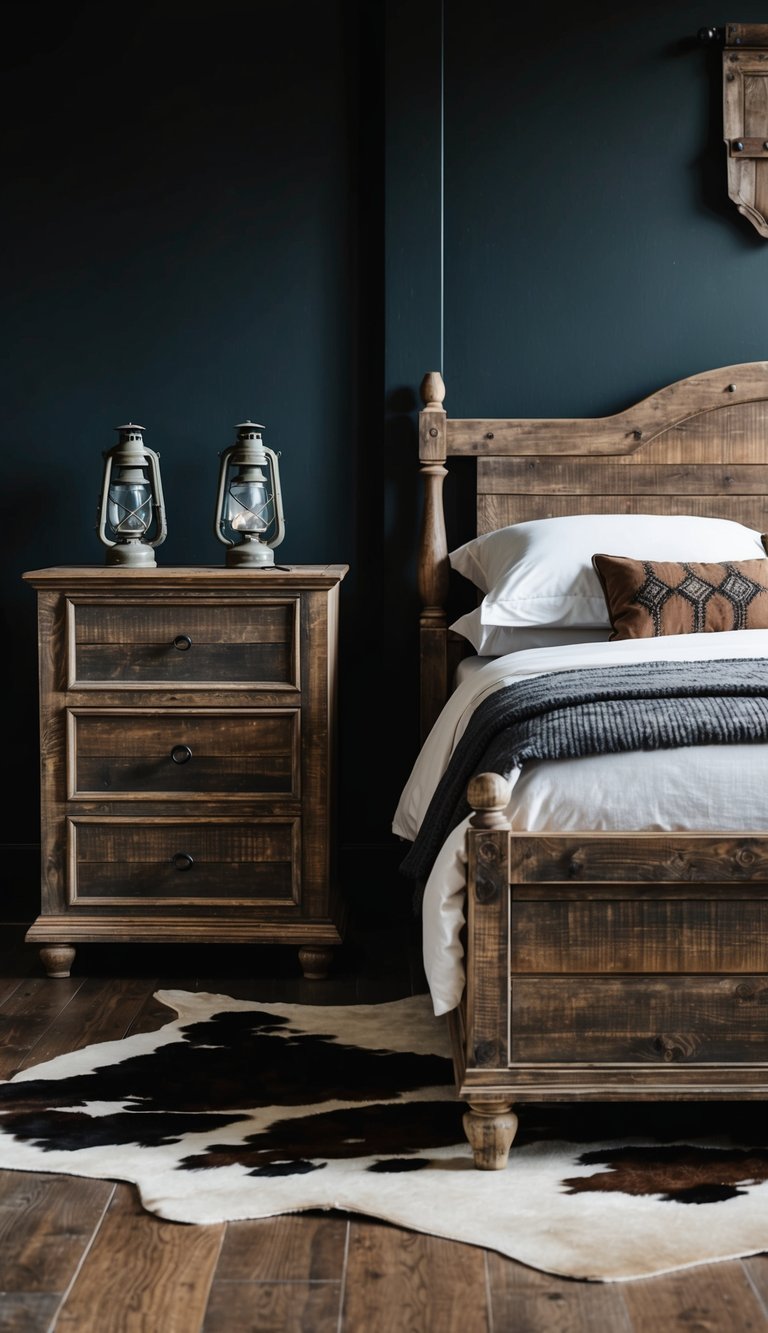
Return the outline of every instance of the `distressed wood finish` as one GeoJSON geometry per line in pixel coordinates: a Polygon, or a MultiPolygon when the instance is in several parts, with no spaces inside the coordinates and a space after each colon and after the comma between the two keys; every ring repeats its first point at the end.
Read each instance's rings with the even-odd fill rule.
{"type": "Polygon", "coordinates": [[[744,899],[726,883],[717,886],[716,894],[703,900],[691,897],[644,897],[639,885],[624,886],[623,898],[614,893],[603,900],[595,900],[576,892],[564,900],[554,895],[534,901],[524,898],[524,886],[516,885],[511,901],[511,959],[515,975],[542,973],[657,974],[704,973],[749,974],[768,969],[768,886],[763,886],[760,897],[744,899]]]}
{"type": "MultiPolygon", "coordinates": [[[[470,1104],[466,1127],[477,1165],[488,1170],[506,1162],[514,1102],[586,1100],[713,1100],[768,1097],[768,826],[735,837],[726,826],[718,834],[512,834],[503,819],[509,791],[498,774],[475,777],[468,793],[474,812],[467,837],[466,986],[462,1005],[450,1016],[458,1094],[470,1104]]],[[[444,665],[451,642],[445,623],[449,563],[444,518],[437,508],[451,457],[475,457],[477,534],[529,519],[580,513],[659,513],[729,517],[764,532],[768,526],[768,361],[711,370],[682,380],[609,417],[590,419],[451,419],[445,414],[443,381],[435,373],[424,378],[419,455],[431,486],[420,543],[419,574],[425,608],[422,620],[422,731],[431,728],[447,697],[450,679],[444,665]]],[[[449,543],[455,547],[475,534],[461,533],[449,543]]]]}
{"type": "MultiPolygon", "coordinates": [[[[655,391],[635,405],[607,417],[586,418],[472,419],[447,418],[437,437],[445,436],[445,458],[454,455],[491,456],[547,456],[610,457],[634,455],[647,457],[650,445],[666,458],[669,439],[676,444],[683,457],[690,450],[694,459],[699,435],[710,439],[713,429],[727,438],[733,431],[742,438],[740,452],[750,455],[753,442],[756,454],[728,461],[765,461],[764,449],[760,451],[759,423],[764,420],[764,404],[768,390],[768,361],[757,361],[702,372],[655,391]],[[748,404],[762,405],[751,414],[733,416],[734,410],[748,404]],[[752,442],[745,435],[744,420],[752,423],[756,433],[752,442]],[[717,414],[717,423],[706,419],[712,413],[717,414]]],[[[441,404],[432,404],[430,412],[444,411],[441,404]]],[[[726,461],[719,453],[712,461],[726,461]]]]}
{"type": "MultiPolygon", "coordinates": [[[[658,1333],[659,1329],[691,1327],[692,1319],[718,1333],[744,1333],[765,1326],[768,1259],[763,1255],[695,1267],[632,1282],[586,1282],[549,1274],[484,1249],[336,1211],[314,1211],[205,1228],[169,1223],[151,1213],[137,1213],[135,1191],[128,1186],[46,1173],[0,1171],[0,1324],[5,1332],[42,1333],[54,1329],[230,1333],[251,1328],[312,1331],[312,1333],[658,1333]]],[[[247,955],[239,968],[236,955],[220,949],[170,949],[154,959],[144,975],[117,975],[108,957],[90,950],[91,964],[107,964],[98,975],[79,976],[54,986],[34,975],[37,961],[20,941],[21,932],[5,927],[5,939],[20,937],[14,948],[0,948],[0,1017],[5,1035],[0,1055],[3,1076],[99,1041],[155,1030],[167,1023],[169,1011],[153,998],[159,987],[198,989],[269,1001],[289,997],[299,1003],[318,1003],[314,982],[287,976],[279,952],[268,950],[258,978],[251,973],[247,955]]],[[[322,1000],[331,1004],[362,1002],[372,981],[378,986],[376,1000],[398,999],[424,980],[409,973],[409,953],[419,956],[418,932],[413,926],[383,927],[380,924],[354,936],[354,969],[322,984],[322,1000]]],[[[571,1105],[548,1108],[549,1132],[554,1139],[574,1131],[571,1105]]],[[[713,1105],[699,1131],[719,1134],[735,1117],[713,1105]]],[[[147,963],[146,955],[132,949],[125,963],[147,963]]],[[[678,1123],[672,1107],[670,1137],[678,1123]]]]}
{"type": "MultiPolygon", "coordinates": [[[[648,513],[651,509],[651,499],[647,496],[629,496],[625,498],[608,495],[550,497],[542,494],[530,496],[478,496],[478,532],[486,533],[508,525],[526,520],[590,513],[648,513]]],[[[687,496],[654,498],[652,511],[661,514],[697,515],[730,519],[760,530],[765,520],[765,497],[687,496]]]]}
{"type": "Polygon", "coordinates": [[[446,602],[450,574],[443,504],[443,482],[446,475],[445,411],[441,408],[446,389],[438,372],[425,375],[421,388],[424,409],[420,416],[420,458],[425,490],[420,539],[421,556],[418,566],[418,588],[422,604],[420,621],[421,693],[421,736],[423,740],[436,719],[439,708],[449,689],[446,602]]]}
{"type": "Polygon", "coordinates": [[[447,551],[475,534],[457,534],[448,542],[441,498],[451,457],[476,458],[476,533],[487,533],[514,522],[579,513],[660,513],[728,517],[763,531],[768,527],[768,360],[709,370],[664,387],[621,412],[603,418],[477,419],[449,418],[444,407],[445,387],[437,371],[424,376],[421,391],[425,405],[419,419],[419,456],[426,489],[419,546],[418,575],[421,600],[421,730],[422,740],[435,722],[450,689],[451,640],[446,615],[450,569],[447,551]]]}
{"type": "MultiPolygon", "coordinates": [[[[676,1081],[689,1065],[723,1062],[766,1065],[768,1061],[768,1027],[763,1022],[768,995],[768,975],[729,977],[650,976],[608,977],[598,974],[572,977],[517,979],[512,980],[512,1000],[510,1065],[529,1062],[674,1064],[676,1081]]],[[[711,1070],[704,1070],[704,1084],[711,1082],[711,1070]]]]}
{"type": "Polygon", "coordinates": [[[513,838],[510,856],[510,870],[513,875],[528,882],[596,882],[622,880],[675,883],[719,880],[740,881],[765,881],[768,877],[768,844],[764,838],[749,835],[656,833],[638,832],[628,846],[626,837],[610,833],[582,835],[522,834],[513,838]]]}
{"type": "Polygon", "coordinates": [[[768,94],[768,24],[728,23],[726,27],[723,57],[723,108],[724,136],[727,152],[728,193],[739,212],[749,220],[761,236],[768,238],[768,94]]]}
{"type": "Polygon", "coordinates": [[[344,912],[335,886],[333,769],[339,588],[347,566],[309,566],[287,570],[58,568],[30,572],[23,577],[37,591],[40,681],[42,832],[41,913],[28,931],[50,976],[68,976],[76,943],[85,941],[208,942],[281,942],[296,945],[314,978],[327,973],[333,946],[342,939],[344,912]]]}

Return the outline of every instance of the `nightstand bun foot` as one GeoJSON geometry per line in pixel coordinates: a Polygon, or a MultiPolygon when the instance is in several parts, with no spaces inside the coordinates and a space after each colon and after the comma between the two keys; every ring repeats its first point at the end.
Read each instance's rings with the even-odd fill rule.
{"type": "Polygon", "coordinates": [[[517,1129],[518,1119],[507,1101],[470,1103],[470,1108],[463,1116],[464,1130],[473,1152],[475,1168],[485,1170],[503,1170],[507,1166],[509,1151],[517,1129]]]}
{"type": "Polygon", "coordinates": [[[40,959],[47,975],[52,978],[68,978],[75,958],[75,948],[68,945],[48,945],[40,947],[39,952],[40,959]]]}
{"type": "Polygon", "coordinates": [[[333,959],[333,948],[324,946],[307,945],[299,948],[298,953],[299,960],[305,979],[311,980],[327,978],[333,959]]]}

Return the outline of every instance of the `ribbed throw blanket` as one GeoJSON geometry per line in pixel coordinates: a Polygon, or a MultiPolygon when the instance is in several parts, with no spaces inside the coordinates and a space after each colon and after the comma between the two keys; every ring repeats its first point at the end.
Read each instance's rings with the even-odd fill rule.
{"type": "Polygon", "coordinates": [[[507,775],[530,759],[544,759],[712,744],[756,743],[768,740],[768,659],[746,659],[636,663],[612,667],[563,670],[502,687],[477,706],[435,791],[419,831],[399,869],[410,878],[425,881],[448,833],[470,813],[465,791],[471,776],[485,771],[507,775]]]}

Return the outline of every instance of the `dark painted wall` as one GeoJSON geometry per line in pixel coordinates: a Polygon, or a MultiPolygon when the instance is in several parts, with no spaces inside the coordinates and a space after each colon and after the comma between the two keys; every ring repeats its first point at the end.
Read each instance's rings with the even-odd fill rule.
{"type": "Polygon", "coordinates": [[[382,372],[382,12],[379,4],[220,0],[215,3],[140,0],[118,11],[100,3],[28,3],[6,8],[0,97],[3,195],[2,283],[5,333],[0,382],[4,427],[0,482],[5,553],[2,572],[4,747],[10,783],[3,824],[6,895],[0,915],[30,919],[37,904],[38,770],[34,594],[20,581],[23,570],[58,564],[103,564],[95,523],[103,451],[115,442],[114,426],[127,419],[146,425],[146,443],[160,452],[169,536],[156,555],[161,564],[224,564],[224,550],[212,533],[220,451],[234,441],[233,425],[247,416],[266,424],[265,441],[280,452],[287,534],[280,553],[289,563],[346,562],[352,568],[342,591],[343,757],[346,820],[353,843],[390,841],[375,772],[368,794],[359,779],[367,767],[355,682],[374,646],[370,625],[380,596],[381,476],[377,469],[382,372]]]}
{"type": "MultiPolygon", "coordinates": [[[[609,414],[682,377],[719,366],[768,357],[768,244],[728,199],[722,113],[722,48],[699,41],[699,29],[731,22],[767,22],[765,6],[750,0],[730,15],[680,0],[597,0],[540,11],[500,0],[421,0],[418,23],[411,3],[387,4],[387,432],[391,444],[416,449],[411,399],[426,369],[442,369],[447,387],[446,407],[452,416],[565,416],[609,414]]],[[[465,539],[472,519],[471,471],[464,460],[453,460],[445,486],[449,546],[465,539]]],[[[471,593],[457,581],[450,603],[456,613],[472,604],[471,593]]],[[[411,484],[404,471],[397,503],[410,522],[411,484]]]]}
{"type": "Polygon", "coordinates": [[[699,370],[768,356],[768,245],[727,197],[725,148],[723,143],[721,49],[704,47],[697,39],[699,27],[768,20],[765,5],[747,0],[736,13],[678,0],[626,0],[620,5],[598,0],[546,12],[491,0],[445,0],[445,352],[446,404],[453,415],[600,415],[624,407],[656,388],[699,370]]]}
{"type": "MultiPolygon", "coordinates": [[[[10,785],[0,851],[7,873],[4,915],[27,920],[36,910],[38,833],[34,597],[19,579],[26,568],[104,560],[94,529],[102,455],[120,420],[139,420],[160,454],[170,533],[157,558],[164,563],[223,563],[212,529],[218,457],[243,414],[265,422],[267,443],[280,450],[288,534],[281,552],[289,562],[344,561],[352,567],[342,591],[340,786],[342,864],[350,896],[370,915],[409,911],[389,822],[417,745],[415,540],[419,514],[415,444],[416,391],[426,369],[443,368],[452,415],[574,415],[610,412],[685,374],[768,354],[768,245],[727,199],[721,111],[720,53],[696,42],[700,26],[767,18],[754,0],[725,16],[691,3],[583,3],[568,17],[535,15],[498,0],[327,0],[190,2],[140,0],[119,14],[99,3],[34,4],[6,7],[0,96],[2,119],[4,357],[0,363],[4,440],[0,454],[4,739],[10,785]]],[[[446,485],[452,536],[466,498],[458,465],[446,485]]]]}

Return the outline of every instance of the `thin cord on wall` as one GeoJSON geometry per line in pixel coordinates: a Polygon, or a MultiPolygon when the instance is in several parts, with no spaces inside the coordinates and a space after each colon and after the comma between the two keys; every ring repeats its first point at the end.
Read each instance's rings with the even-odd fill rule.
{"type": "Polygon", "coordinates": [[[445,182],[444,132],[445,121],[444,114],[445,33],[445,9],[444,0],[441,0],[440,53],[440,299],[440,364],[441,374],[444,374],[444,248],[445,182]]]}

